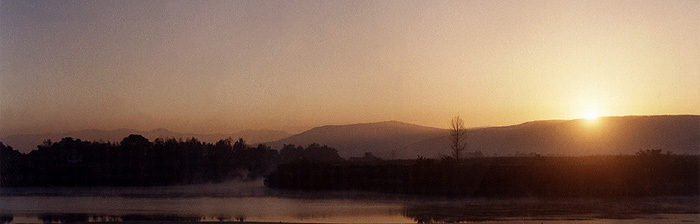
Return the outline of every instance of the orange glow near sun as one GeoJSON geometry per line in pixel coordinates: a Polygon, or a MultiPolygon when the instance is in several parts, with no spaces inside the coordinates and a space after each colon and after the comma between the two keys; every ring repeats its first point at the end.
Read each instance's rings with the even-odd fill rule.
{"type": "Polygon", "coordinates": [[[578,101],[573,104],[574,106],[573,110],[576,115],[573,116],[577,118],[582,118],[590,122],[595,121],[601,116],[602,111],[606,110],[608,104],[605,101],[605,97],[600,97],[601,93],[597,92],[595,93],[581,93],[583,96],[578,101]]]}
{"type": "Polygon", "coordinates": [[[597,112],[593,111],[589,111],[585,113],[584,118],[589,121],[593,121],[599,118],[600,116],[597,112]]]}

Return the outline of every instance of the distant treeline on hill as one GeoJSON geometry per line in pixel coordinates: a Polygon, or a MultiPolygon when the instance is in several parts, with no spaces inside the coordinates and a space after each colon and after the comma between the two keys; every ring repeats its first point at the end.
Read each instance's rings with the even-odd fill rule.
{"type": "Polygon", "coordinates": [[[695,155],[672,155],[660,153],[660,150],[646,150],[634,155],[574,157],[493,157],[465,159],[459,162],[447,157],[441,160],[427,159],[419,159],[411,161],[385,161],[368,164],[354,163],[315,163],[303,162],[281,165],[265,179],[266,186],[275,188],[305,190],[353,190],[405,194],[481,197],[517,197],[622,196],[695,195],[699,194],[699,157],[695,155]]]}
{"type": "Polygon", "coordinates": [[[237,178],[244,179],[255,179],[273,170],[276,165],[296,160],[304,160],[322,162],[335,162],[343,160],[334,148],[313,144],[306,147],[286,145],[279,152],[264,145],[248,146],[242,138],[236,141],[229,139],[221,140],[213,144],[202,142],[194,138],[185,140],[179,139],[157,139],[153,142],[139,135],[130,135],[118,143],[92,142],[67,137],[57,142],[46,141],[36,150],[23,154],[0,142],[0,186],[144,186],[218,182],[237,178]]]}

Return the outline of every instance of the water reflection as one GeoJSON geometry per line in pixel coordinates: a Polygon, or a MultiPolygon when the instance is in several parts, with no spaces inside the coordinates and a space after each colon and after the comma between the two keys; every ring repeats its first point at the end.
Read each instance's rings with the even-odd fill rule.
{"type": "Polygon", "coordinates": [[[365,193],[331,193],[277,192],[261,191],[262,185],[252,187],[227,187],[208,186],[207,196],[189,187],[130,188],[62,189],[0,189],[0,224],[17,223],[58,223],[136,221],[169,221],[186,222],[209,221],[241,222],[332,223],[412,223],[497,221],[505,223],[522,223],[528,220],[565,220],[570,223],[585,223],[584,219],[597,222],[601,220],[659,220],[649,215],[662,214],[682,214],[678,217],[667,220],[698,222],[699,196],[636,198],[608,198],[604,199],[564,198],[541,199],[533,198],[509,199],[467,199],[441,198],[365,193]],[[150,194],[160,191],[165,193],[154,196],[150,194]]]}
{"type": "Polygon", "coordinates": [[[275,222],[355,222],[381,223],[412,222],[401,214],[402,204],[386,201],[358,200],[343,198],[309,199],[274,197],[217,198],[209,197],[183,198],[151,198],[47,196],[10,196],[0,198],[0,214],[9,214],[14,215],[14,222],[7,218],[6,223],[20,223],[31,222],[60,223],[118,221],[150,221],[154,220],[169,221],[252,221],[275,222]],[[24,217],[24,221],[17,221],[17,215],[24,217]]]}
{"type": "MultiPolygon", "coordinates": [[[[152,215],[135,214],[123,215],[105,215],[83,214],[73,214],[70,213],[66,214],[41,214],[36,217],[44,223],[67,223],[90,222],[118,222],[127,221],[125,222],[134,221],[166,221],[189,222],[195,222],[204,220],[206,217],[192,216],[184,216],[160,214],[152,215]]],[[[219,219],[222,221],[228,221],[228,219],[219,219]]]]}
{"type": "MultiPolygon", "coordinates": [[[[187,223],[204,221],[225,222],[244,222],[331,223],[445,223],[497,221],[501,223],[625,223],[659,223],[698,222],[698,206],[692,204],[697,197],[659,197],[646,199],[549,199],[545,200],[535,199],[491,199],[487,200],[449,199],[402,200],[403,207],[402,212],[398,214],[386,209],[370,211],[362,208],[358,202],[348,201],[334,201],[324,200],[314,204],[326,206],[326,210],[315,208],[315,205],[301,207],[291,212],[268,213],[262,216],[235,210],[214,215],[186,215],[174,213],[130,213],[126,214],[53,213],[44,213],[19,217],[11,215],[0,215],[0,220],[3,224],[12,223],[73,223],[96,222],[147,222],[154,221],[187,222],[187,223]],[[340,205],[339,203],[348,203],[356,208],[340,205]],[[658,214],[653,211],[660,211],[667,214],[658,214]]],[[[394,201],[358,201],[365,206],[377,208],[376,204],[390,204],[394,201]]],[[[134,211],[116,206],[114,212],[134,211]]],[[[164,212],[157,208],[148,208],[155,211],[164,212]]],[[[238,198],[229,198],[234,203],[238,198]]],[[[263,206],[258,208],[262,210],[267,209],[263,206]]]]}
{"type": "Polygon", "coordinates": [[[85,222],[89,221],[90,216],[85,214],[42,214],[38,215],[38,219],[39,219],[45,223],[66,223],[85,222]]]}
{"type": "Polygon", "coordinates": [[[410,203],[405,207],[403,215],[410,218],[418,223],[445,223],[468,222],[528,220],[566,220],[572,222],[590,220],[606,220],[662,219],[669,214],[674,214],[681,220],[698,222],[700,210],[700,196],[670,196],[666,197],[608,198],[550,198],[546,199],[528,198],[493,199],[434,200],[429,200],[418,203],[410,203]]]}

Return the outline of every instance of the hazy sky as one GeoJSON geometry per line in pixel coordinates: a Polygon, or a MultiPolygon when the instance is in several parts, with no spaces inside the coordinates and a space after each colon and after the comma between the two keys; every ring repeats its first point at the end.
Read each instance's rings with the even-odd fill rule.
{"type": "Polygon", "coordinates": [[[127,128],[147,130],[161,127],[180,132],[229,133],[245,129],[270,129],[297,132],[313,126],[394,120],[429,126],[447,128],[452,117],[460,114],[467,126],[511,125],[531,120],[579,118],[588,115],[700,114],[700,1],[535,1],[108,1],[12,1],[0,0],[0,135],[67,131],[88,128],[108,129],[127,128]]]}

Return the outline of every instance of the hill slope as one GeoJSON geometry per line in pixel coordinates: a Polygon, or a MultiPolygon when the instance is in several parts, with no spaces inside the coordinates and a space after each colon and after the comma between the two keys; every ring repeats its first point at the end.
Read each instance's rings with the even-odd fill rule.
{"type": "MultiPolygon", "coordinates": [[[[698,154],[700,150],[700,115],[669,115],[667,116],[645,116],[603,117],[593,121],[581,119],[566,120],[535,121],[511,126],[469,129],[467,133],[468,152],[478,150],[487,155],[509,156],[521,153],[526,154],[532,152],[544,155],[575,155],[632,154],[643,149],[663,149],[678,154],[698,154]]],[[[365,152],[371,152],[382,158],[411,159],[421,156],[437,158],[443,155],[450,155],[448,130],[421,126],[392,121],[375,123],[319,127],[269,144],[278,149],[285,144],[305,145],[315,142],[335,147],[343,157],[360,156],[365,152]]]]}
{"type": "MultiPolygon", "coordinates": [[[[647,149],[661,149],[670,151],[677,154],[698,154],[700,150],[700,116],[694,115],[680,115],[676,116],[645,116],[603,117],[593,121],[583,119],[560,121],[536,121],[512,126],[469,130],[467,134],[468,150],[479,150],[488,155],[511,155],[534,152],[544,155],[593,155],[616,154],[633,154],[640,150],[647,149]]],[[[435,152],[449,152],[449,142],[447,136],[442,136],[413,144],[409,151],[435,152]]]]}
{"type": "MultiPolygon", "coordinates": [[[[487,155],[509,156],[534,152],[544,155],[574,155],[632,154],[642,149],[663,149],[678,154],[700,154],[700,115],[664,115],[662,116],[643,116],[603,117],[593,121],[581,119],[567,120],[534,121],[512,126],[480,128],[468,129],[467,134],[468,151],[478,150],[487,155]]],[[[66,136],[88,140],[119,141],[131,133],[140,134],[152,140],[158,137],[169,137],[184,138],[195,137],[202,141],[213,142],[229,137],[236,138],[240,137],[253,144],[263,142],[279,150],[284,144],[307,145],[314,142],[331,146],[337,149],[340,155],[344,158],[362,156],[366,151],[385,159],[413,159],[419,156],[437,158],[444,155],[450,155],[448,135],[449,130],[422,126],[394,121],[383,122],[346,125],[332,125],[319,127],[294,135],[279,131],[260,130],[254,131],[244,131],[233,134],[212,134],[208,135],[170,132],[164,129],[157,129],[145,132],[126,129],[109,131],[93,130],[85,130],[68,133],[41,135],[14,135],[0,139],[5,145],[9,145],[23,152],[27,152],[34,149],[46,139],[57,141],[66,136]]]]}
{"type": "Polygon", "coordinates": [[[338,149],[340,156],[347,158],[353,156],[360,156],[367,152],[371,152],[376,156],[384,158],[416,158],[407,156],[404,151],[414,143],[445,135],[449,130],[422,126],[394,121],[387,121],[385,122],[356,124],[348,125],[333,125],[317,127],[301,133],[269,143],[273,148],[279,149],[285,144],[292,144],[305,146],[314,142],[331,146],[338,149]]]}

